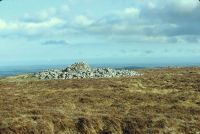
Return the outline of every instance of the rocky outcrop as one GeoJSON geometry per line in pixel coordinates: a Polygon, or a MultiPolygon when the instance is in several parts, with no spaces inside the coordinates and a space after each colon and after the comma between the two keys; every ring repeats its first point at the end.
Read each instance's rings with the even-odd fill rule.
{"type": "Polygon", "coordinates": [[[74,79],[91,78],[103,78],[120,77],[129,77],[131,76],[142,75],[134,71],[128,70],[120,70],[108,68],[92,68],[87,64],[83,62],[79,62],[81,63],[75,63],[71,65],[65,69],[60,70],[58,69],[53,69],[40,72],[34,74],[34,76],[40,79],[74,79]]]}

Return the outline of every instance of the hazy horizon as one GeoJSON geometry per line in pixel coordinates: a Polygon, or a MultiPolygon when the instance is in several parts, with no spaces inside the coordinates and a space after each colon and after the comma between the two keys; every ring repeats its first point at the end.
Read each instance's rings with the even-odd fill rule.
{"type": "MultiPolygon", "coordinates": [[[[166,66],[187,66],[200,65],[200,62],[193,60],[193,58],[184,57],[178,58],[180,57],[172,58],[151,58],[145,57],[147,58],[141,58],[133,59],[135,58],[130,59],[126,58],[110,59],[109,58],[103,59],[73,59],[67,60],[41,61],[37,62],[39,61],[34,62],[34,61],[31,62],[27,61],[23,61],[13,62],[5,64],[0,64],[0,67],[4,67],[9,66],[9,67],[16,66],[52,66],[67,65],[65,66],[72,64],[76,62],[84,62],[91,65],[99,65],[97,66],[106,65],[114,65],[121,66],[119,65],[130,66],[134,66],[138,67],[151,66],[157,67],[166,66]]],[[[200,57],[199,58],[200,60],[200,57]]]]}

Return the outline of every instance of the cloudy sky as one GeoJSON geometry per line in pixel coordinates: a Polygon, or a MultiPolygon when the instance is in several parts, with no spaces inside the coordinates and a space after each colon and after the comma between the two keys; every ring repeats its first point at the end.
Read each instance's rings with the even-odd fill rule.
{"type": "Polygon", "coordinates": [[[98,63],[107,63],[111,62],[120,63],[152,63],[156,62],[163,63],[173,63],[182,62],[190,64],[193,63],[200,63],[200,2],[196,0],[112,0],[3,0],[0,4],[0,66],[4,65],[59,64],[81,60],[98,63]]]}

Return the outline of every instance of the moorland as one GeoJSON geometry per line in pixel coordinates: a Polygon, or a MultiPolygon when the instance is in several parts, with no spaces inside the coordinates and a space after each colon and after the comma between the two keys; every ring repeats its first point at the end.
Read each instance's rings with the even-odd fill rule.
{"type": "Polygon", "coordinates": [[[38,80],[29,75],[22,75],[3,78],[0,79],[0,134],[77,134],[142,134],[200,134],[200,68],[194,67],[189,68],[174,68],[150,69],[136,70],[144,75],[131,77],[115,78],[85,79],[63,80],[38,80]]]}

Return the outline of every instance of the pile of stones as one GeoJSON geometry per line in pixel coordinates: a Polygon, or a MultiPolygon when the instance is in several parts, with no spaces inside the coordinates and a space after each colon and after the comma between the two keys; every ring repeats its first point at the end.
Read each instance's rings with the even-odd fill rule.
{"type": "Polygon", "coordinates": [[[91,78],[104,78],[121,77],[127,77],[139,75],[142,75],[134,71],[129,70],[125,70],[119,69],[121,70],[116,69],[106,68],[92,68],[87,64],[83,62],[79,62],[71,65],[65,69],[52,69],[40,72],[34,74],[34,76],[40,79],[44,79],[42,80],[49,79],[74,79],[91,78]]]}

